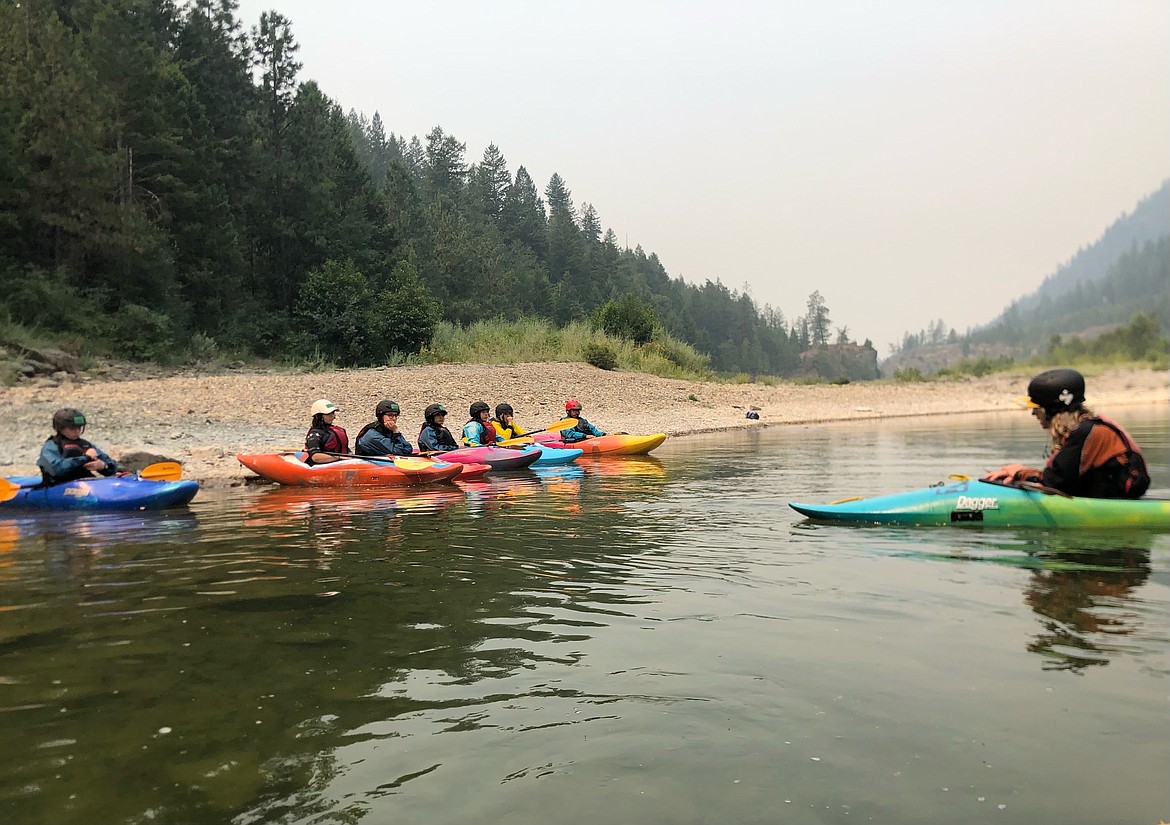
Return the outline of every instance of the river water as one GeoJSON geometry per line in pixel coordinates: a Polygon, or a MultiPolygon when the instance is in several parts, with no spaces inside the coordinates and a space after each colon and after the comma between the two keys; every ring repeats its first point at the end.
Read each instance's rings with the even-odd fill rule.
{"type": "MultiPolygon", "coordinates": [[[[1170,534],[840,526],[808,524],[786,506],[788,500],[817,501],[926,486],[953,472],[975,474],[1010,459],[1039,462],[1044,434],[1024,413],[782,428],[669,441],[650,458],[611,459],[397,497],[385,492],[315,493],[261,486],[201,493],[189,510],[155,514],[0,518],[0,823],[899,823],[1154,823],[1170,819],[1170,534]]],[[[1170,495],[1170,414],[1161,406],[1117,411],[1147,452],[1157,496],[1170,495]]]]}

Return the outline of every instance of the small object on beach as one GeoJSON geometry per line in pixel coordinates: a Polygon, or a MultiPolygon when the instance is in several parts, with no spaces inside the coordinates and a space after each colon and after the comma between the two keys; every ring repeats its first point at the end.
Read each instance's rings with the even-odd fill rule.
{"type": "Polygon", "coordinates": [[[745,418],[754,420],[758,420],[760,417],[759,413],[755,411],[749,411],[745,413],[745,418]]]}

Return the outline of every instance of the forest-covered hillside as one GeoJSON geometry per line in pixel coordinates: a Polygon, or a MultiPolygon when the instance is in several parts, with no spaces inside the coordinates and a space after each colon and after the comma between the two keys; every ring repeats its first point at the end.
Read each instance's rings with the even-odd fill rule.
{"type": "Polygon", "coordinates": [[[436,126],[423,139],[395,135],[391,117],[348,112],[313,82],[300,82],[293,22],[272,11],[248,28],[231,0],[29,0],[0,6],[0,322],[55,335],[75,348],[106,348],[133,358],[166,358],[182,351],[232,350],[277,357],[323,357],[338,363],[373,364],[424,347],[436,323],[538,317],[564,325],[629,295],[653,311],[664,330],[709,354],[716,370],[791,376],[807,367],[806,351],[850,341],[845,329],[834,330],[820,293],[810,296],[807,313],[793,320],[716,281],[695,285],[671,276],[654,253],[623,247],[590,203],[575,201],[569,183],[556,174],[542,186],[494,145],[472,160],[457,137],[436,126]]]}
{"type": "Polygon", "coordinates": [[[906,333],[900,346],[882,365],[886,375],[908,365],[927,372],[976,354],[993,357],[1018,357],[1040,353],[1055,339],[1092,338],[1130,323],[1139,314],[1150,317],[1159,326],[1163,338],[1170,329],[1170,180],[1155,192],[1138,203],[1133,212],[1119,217],[1093,245],[1083,248],[1045,280],[1036,291],[1013,302],[1001,315],[987,324],[961,335],[939,319],[917,333],[906,333]]]}

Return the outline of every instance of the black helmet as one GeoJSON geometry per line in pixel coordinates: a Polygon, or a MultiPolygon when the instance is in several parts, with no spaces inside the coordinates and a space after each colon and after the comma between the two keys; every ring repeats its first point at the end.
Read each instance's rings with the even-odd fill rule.
{"type": "Polygon", "coordinates": [[[53,414],[52,421],[52,425],[55,431],[59,433],[67,426],[76,426],[84,428],[86,424],[86,420],[84,414],[79,410],[72,408],[63,408],[58,410],[53,414]]]}
{"type": "Polygon", "coordinates": [[[397,402],[390,400],[382,400],[377,405],[375,411],[375,418],[380,421],[382,415],[389,413],[397,415],[400,414],[400,407],[397,402]]]}
{"type": "Polygon", "coordinates": [[[504,415],[514,415],[513,407],[507,403],[499,403],[495,409],[495,416],[497,420],[501,420],[504,415]]]}
{"type": "Polygon", "coordinates": [[[1040,373],[1031,380],[1027,389],[1029,406],[1043,408],[1050,416],[1060,412],[1074,409],[1085,401],[1085,383],[1083,375],[1075,370],[1067,368],[1057,368],[1040,373]]]}
{"type": "Polygon", "coordinates": [[[479,400],[470,404],[469,413],[471,418],[476,419],[480,413],[489,411],[491,409],[485,401],[479,400]]]}
{"type": "Polygon", "coordinates": [[[432,422],[434,417],[441,414],[445,415],[447,412],[444,406],[438,403],[434,403],[427,406],[424,411],[424,418],[428,423],[432,422]]]}

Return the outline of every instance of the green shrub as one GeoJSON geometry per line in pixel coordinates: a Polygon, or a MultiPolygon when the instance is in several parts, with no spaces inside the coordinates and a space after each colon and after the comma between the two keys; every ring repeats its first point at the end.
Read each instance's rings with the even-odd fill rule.
{"type": "Polygon", "coordinates": [[[168,316],[137,304],[130,303],[124,305],[106,319],[105,336],[113,343],[118,354],[136,361],[163,360],[171,353],[174,342],[173,338],[174,324],[168,316]]]}
{"type": "Polygon", "coordinates": [[[924,376],[918,368],[910,367],[897,370],[893,376],[895,381],[907,383],[912,382],[920,382],[925,380],[924,376]]]}
{"type": "Polygon", "coordinates": [[[607,370],[615,370],[618,365],[618,359],[616,351],[610,346],[603,344],[589,343],[584,346],[582,351],[583,359],[588,363],[600,369],[607,370]]]}
{"type": "Polygon", "coordinates": [[[628,292],[621,300],[611,300],[598,309],[593,320],[593,328],[601,330],[612,336],[632,341],[639,345],[646,344],[653,339],[658,323],[658,319],[652,308],[628,292]]]}
{"type": "Polygon", "coordinates": [[[412,266],[403,262],[396,266],[387,289],[374,290],[363,273],[357,270],[351,261],[340,262],[329,260],[319,269],[309,273],[301,287],[294,313],[299,323],[298,348],[302,355],[350,366],[382,365],[391,359],[402,359],[402,352],[417,352],[433,334],[438,316],[438,305],[426,294],[412,266]]]}

